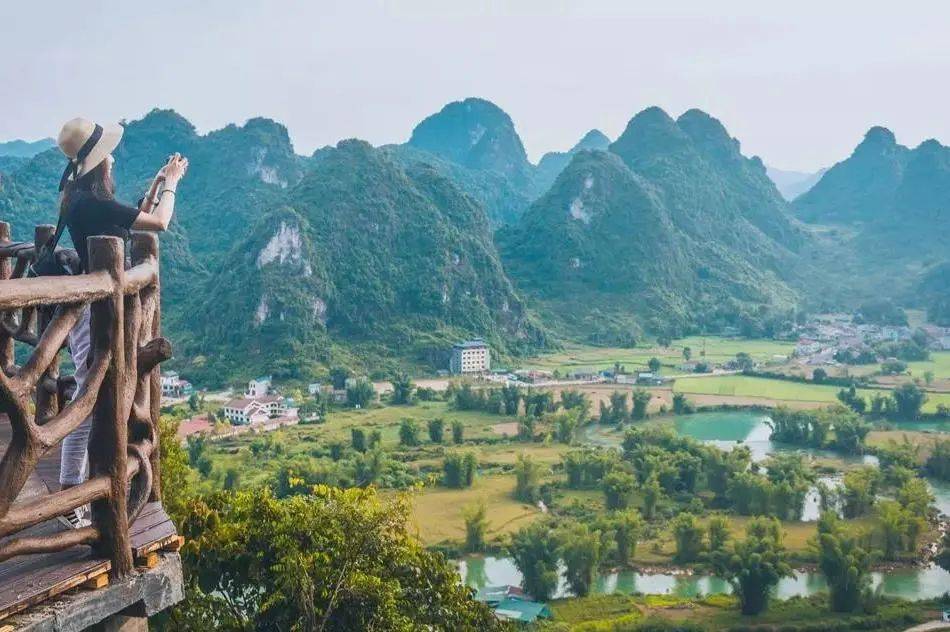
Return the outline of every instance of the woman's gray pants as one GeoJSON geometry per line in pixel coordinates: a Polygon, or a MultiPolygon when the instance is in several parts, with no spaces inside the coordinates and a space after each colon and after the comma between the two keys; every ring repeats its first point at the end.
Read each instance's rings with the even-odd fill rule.
{"type": "MultiPolygon", "coordinates": [[[[85,481],[88,475],[88,442],[92,424],[92,416],[86,419],[62,441],[61,460],[60,485],[78,485],[85,481]]],[[[68,335],[68,343],[75,369],[76,390],[73,399],[80,393],[88,375],[88,367],[87,362],[91,344],[90,335],[90,309],[88,305],[82,312],[80,318],[68,335]]]]}

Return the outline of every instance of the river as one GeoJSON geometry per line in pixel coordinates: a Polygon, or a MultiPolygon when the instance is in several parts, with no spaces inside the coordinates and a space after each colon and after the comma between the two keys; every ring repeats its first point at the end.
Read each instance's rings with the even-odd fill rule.
{"type": "MultiPolygon", "coordinates": [[[[843,458],[834,452],[790,446],[771,441],[768,414],[746,411],[722,411],[670,417],[669,421],[676,432],[724,449],[731,449],[738,445],[749,445],[753,459],[760,462],[776,452],[800,453],[806,456],[843,458]]],[[[642,573],[626,570],[601,574],[594,585],[593,592],[602,594],[619,593],[669,594],[686,597],[731,592],[729,584],[720,578],[709,575],[677,575],[666,573],[642,573]]],[[[911,599],[925,599],[939,596],[950,590],[950,573],[935,565],[924,568],[904,568],[871,574],[873,585],[886,595],[911,599]]],[[[521,575],[510,557],[468,557],[459,562],[459,571],[466,584],[475,587],[504,584],[520,585],[521,575]]],[[[825,590],[827,586],[822,573],[797,571],[793,577],[782,578],[774,593],[780,598],[810,595],[825,590]]],[[[620,447],[623,433],[594,424],[585,428],[582,435],[585,443],[606,447],[620,447]]],[[[928,480],[941,513],[950,514],[950,483],[928,480]]],[[[802,521],[816,520],[819,514],[817,491],[812,489],[803,508],[802,521]]],[[[906,429],[948,432],[950,428],[947,424],[939,423],[931,427],[921,427],[917,424],[907,424],[906,429]]],[[[866,455],[845,459],[870,465],[877,465],[877,457],[866,455]]],[[[571,596],[562,574],[556,597],[571,596]]],[[[819,479],[828,484],[836,484],[839,480],[831,476],[819,479]]]]}
{"type": "MultiPolygon", "coordinates": [[[[641,573],[626,570],[601,574],[595,582],[592,592],[596,594],[624,593],[665,594],[688,597],[732,592],[729,584],[720,578],[709,575],[677,575],[665,573],[641,573]]],[[[906,568],[872,573],[872,584],[875,589],[880,588],[882,594],[909,599],[920,599],[938,597],[950,590],[950,573],[933,564],[926,568],[906,568]]],[[[469,557],[459,562],[459,571],[466,585],[477,588],[488,585],[520,585],[522,577],[510,557],[469,557]]],[[[780,580],[774,594],[780,598],[811,595],[826,590],[827,585],[822,574],[818,572],[796,572],[794,576],[780,580]]],[[[562,573],[555,597],[572,596],[562,573]]]]}

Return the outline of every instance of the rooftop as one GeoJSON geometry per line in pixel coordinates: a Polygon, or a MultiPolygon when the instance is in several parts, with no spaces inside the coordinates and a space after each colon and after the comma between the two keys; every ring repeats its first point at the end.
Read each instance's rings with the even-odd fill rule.
{"type": "Polygon", "coordinates": [[[462,349],[483,348],[487,348],[487,345],[484,340],[479,338],[463,341],[454,344],[452,348],[462,349]]]}

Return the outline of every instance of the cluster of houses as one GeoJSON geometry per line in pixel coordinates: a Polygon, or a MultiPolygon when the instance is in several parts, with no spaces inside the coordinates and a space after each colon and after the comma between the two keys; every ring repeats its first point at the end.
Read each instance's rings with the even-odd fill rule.
{"type": "MultiPolygon", "coordinates": [[[[835,357],[842,353],[860,354],[870,352],[873,345],[883,342],[897,342],[911,340],[914,330],[907,326],[882,325],[862,323],[856,323],[850,314],[835,313],[817,316],[806,324],[797,327],[793,332],[797,339],[794,355],[800,363],[813,366],[838,364],[835,357]]],[[[950,350],[950,328],[928,325],[924,325],[921,329],[928,335],[928,347],[932,350],[950,350]]]]}
{"type": "Polygon", "coordinates": [[[233,436],[250,432],[268,432],[282,427],[296,425],[299,421],[298,411],[294,401],[279,394],[273,389],[271,377],[267,376],[250,380],[246,389],[242,396],[230,399],[221,409],[221,414],[228,423],[224,430],[216,429],[214,416],[207,413],[203,413],[181,423],[178,430],[178,437],[183,440],[192,435],[213,435],[218,438],[233,436]]]}

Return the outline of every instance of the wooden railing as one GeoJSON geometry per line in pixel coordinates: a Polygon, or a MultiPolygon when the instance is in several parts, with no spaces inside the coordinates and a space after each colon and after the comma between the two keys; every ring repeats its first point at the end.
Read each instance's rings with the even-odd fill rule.
{"type": "MultiPolygon", "coordinates": [[[[161,390],[158,364],[172,355],[169,342],[160,337],[160,301],[158,239],[154,234],[141,233],[132,235],[132,268],[125,270],[123,241],[116,237],[89,237],[89,272],[83,275],[29,278],[25,274],[36,253],[32,244],[12,242],[9,225],[0,221],[0,412],[8,416],[12,437],[0,463],[0,562],[18,555],[58,551],[82,544],[92,545],[97,554],[111,561],[112,578],[124,577],[134,566],[128,527],[148,501],[161,500],[158,422],[161,390]],[[89,479],[80,485],[45,495],[17,499],[40,459],[92,414],[92,427],[89,443],[89,479]],[[91,308],[91,343],[88,379],[77,393],[74,380],[59,375],[59,356],[69,333],[87,307],[91,308]],[[91,526],[48,535],[24,534],[25,530],[91,502],[91,526]],[[27,346],[15,354],[15,340],[27,346]],[[16,364],[16,355],[25,359],[21,365],[16,364]]],[[[38,226],[33,243],[46,243],[54,227],[38,226]]]]}

